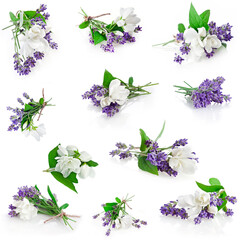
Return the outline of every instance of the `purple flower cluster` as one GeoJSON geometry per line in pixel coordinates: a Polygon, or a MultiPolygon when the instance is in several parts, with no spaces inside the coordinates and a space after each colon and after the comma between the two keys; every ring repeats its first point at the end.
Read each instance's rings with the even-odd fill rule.
{"type": "Polygon", "coordinates": [[[175,53],[174,62],[176,62],[180,64],[182,63],[183,60],[184,62],[184,58],[183,58],[179,55],[175,53]]]}
{"type": "Polygon", "coordinates": [[[179,217],[182,219],[187,219],[188,217],[188,215],[185,209],[183,208],[176,208],[177,202],[178,201],[171,201],[167,204],[164,204],[160,209],[160,213],[161,211],[162,215],[168,216],[169,215],[179,217]]]}
{"type": "Polygon", "coordinates": [[[221,206],[223,204],[223,200],[222,199],[217,197],[217,193],[215,192],[214,192],[210,194],[210,206],[216,206],[214,207],[221,206]]]}
{"type": "Polygon", "coordinates": [[[131,145],[127,146],[126,144],[122,143],[116,143],[116,145],[114,145],[118,148],[117,149],[110,152],[109,154],[113,157],[117,155],[121,158],[119,159],[124,159],[132,157],[131,149],[132,151],[134,148],[135,147],[131,145]]]}
{"type": "Polygon", "coordinates": [[[207,211],[207,207],[206,207],[199,213],[198,217],[194,218],[194,223],[196,224],[200,224],[202,221],[202,219],[212,219],[214,218],[214,214],[210,213],[207,211]]]}
{"type": "Polygon", "coordinates": [[[168,155],[159,148],[158,143],[151,140],[147,140],[145,143],[148,148],[149,148],[149,152],[147,155],[146,161],[147,160],[151,162],[150,163],[158,168],[158,171],[165,172],[169,175],[172,176],[176,177],[178,173],[178,172],[172,169],[169,164],[168,159],[168,155]]]}
{"type": "Polygon", "coordinates": [[[57,43],[52,41],[51,34],[53,32],[49,31],[48,34],[47,32],[44,38],[48,41],[49,46],[53,49],[57,50],[58,48],[58,44],[57,43]]]}
{"type": "Polygon", "coordinates": [[[229,41],[234,37],[231,34],[231,32],[232,26],[228,23],[221,26],[217,27],[215,22],[212,21],[208,24],[210,28],[209,30],[209,34],[214,35],[216,35],[218,39],[222,42],[225,41],[225,42],[229,41]]]}
{"type": "MultiPolygon", "coordinates": [[[[114,52],[114,44],[118,44],[123,45],[126,43],[131,43],[136,41],[135,37],[134,37],[127,32],[123,32],[122,35],[118,35],[113,32],[109,32],[111,33],[106,34],[106,38],[107,38],[106,44],[101,44],[100,48],[101,48],[106,52],[114,52]]],[[[134,32],[137,33],[143,30],[142,29],[139,25],[138,27],[135,28],[134,32]]],[[[90,37],[89,42],[92,44],[94,44],[94,42],[91,34],[89,34],[90,37]]],[[[95,29],[92,29],[93,33],[95,29]]]]}
{"type": "MultiPolygon", "coordinates": [[[[8,129],[8,131],[13,131],[11,130],[17,131],[20,127],[21,129],[21,123],[24,113],[24,107],[23,109],[24,104],[23,100],[21,98],[17,98],[17,100],[22,106],[22,108],[17,108],[19,107],[13,108],[8,106],[7,109],[8,110],[13,112],[15,114],[11,116],[10,115],[11,124],[8,129]]],[[[27,93],[23,93],[23,97],[31,102],[34,100],[32,99],[30,99],[29,95],[27,93]]]]}
{"type": "Polygon", "coordinates": [[[172,145],[172,149],[173,149],[180,146],[184,146],[188,144],[188,141],[187,143],[188,139],[184,138],[185,139],[176,140],[174,144],[172,145]]]}
{"type": "MultiPolygon", "coordinates": [[[[82,96],[83,99],[91,99],[93,103],[94,106],[100,106],[100,99],[108,94],[108,89],[103,87],[104,86],[97,85],[93,85],[91,89],[90,90],[85,92],[82,96]]],[[[109,117],[111,117],[115,115],[119,110],[120,105],[116,103],[111,103],[110,105],[102,108],[102,113],[104,113],[109,117]]]]}
{"type": "Polygon", "coordinates": [[[197,90],[192,91],[191,99],[193,102],[195,108],[204,108],[209,105],[213,102],[221,104],[225,101],[227,102],[231,100],[231,99],[230,95],[226,95],[222,94],[222,83],[226,80],[222,77],[218,77],[215,79],[211,80],[207,79],[203,82],[200,85],[197,90]]]}
{"type": "MultiPolygon", "coordinates": [[[[27,198],[29,200],[34,199],[36,203],[38,200],[39,202],[39,197],[40,193],[35,187],[31,186],[31,187],[24,186],[19,188],[17,194],[13,196],[13,199],[16,201],[21,201],[25,198],[27,198]]],[[[18,216],[18,213],[16,213],[16,207],[11,204],[10,203],[9,208],[10,210],[8,214],[9,215],[12,217],[14,217],[18,216]]]]}

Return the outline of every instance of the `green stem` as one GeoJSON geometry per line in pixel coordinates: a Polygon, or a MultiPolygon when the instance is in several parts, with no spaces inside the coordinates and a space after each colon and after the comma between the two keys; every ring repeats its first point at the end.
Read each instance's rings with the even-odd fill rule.
{"type": "Polygon", "coordinates": [[[153,47],[161,45],[164,46],[169,45],[167,44],[177,41],[174,39],[172,40],[171,40],[167,42],[158,44],[152,45],[153,47]]]}

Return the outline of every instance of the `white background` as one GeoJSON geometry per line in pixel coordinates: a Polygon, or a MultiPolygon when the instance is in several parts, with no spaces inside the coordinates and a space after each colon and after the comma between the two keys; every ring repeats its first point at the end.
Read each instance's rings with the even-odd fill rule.
{"type": "MultiPolygon", "coordinates": [[[[123,0],[119,1],[104,0],[72,1],[46,1],[51,18],[49,22],[54,33],[53,38],[59,45],[59,50],[50,52],[27,77],[19,77],[13,69],[13,43],[10,30],[0,31],[0,61],[1,71],[0,106],[1,168],[0,181],[1,187],[0,222],[1,228],[0,235],[8,239],[22,238],[27,239],[106,239],[105,231],[100,220],[93,220],[92,215],[101,212],[101,203],[113,201],[116,196],[123,197],[128,193],[135,196],[130,205],[134,209],[129,211],[133,216],[146,220],[149,225],[140,229],[131,228],[126,230],[112,231],[110,239],[147,239],[165,238],[172,239],[201,239],[205,237],[213,239],[228,239],[239,233],[239,204],[231,206],[235,213],[231,219],[219,214],[214,220],[206,221],[196,227],[193,223],[175,218],[161,216],[159,209],[163,204],[176,199],[179,195],[193,193],[197,188],[194,181],[197,180],[207,184],[209,177],[219,178],[229,194],[239,196],[239,105],[240,101],[239,88],[239,61],[240,19],[237,1],[205,0],[193,2],[199,13],[211,8],[211,18],[219,25],[229,22],[233,27],[232,32],[234,36],[227,49],[221,49],[213,58],[179,66],[173,62],[174,52],[171,48],[152,47],[153,44],[170,40],[177,31],[177,24],[182,21],[187,26],[190,1],[156,1],[152,0],[144,1],[123,0]],[[165,131],[159,142],[160,146],[169,146],[177,139],[188,138],[191,146],[199,158],[198,170],[194,176],[179,176],[175,178],[162,174],[158,177],[139,170],[135,159],[127,162],[111,158],[108,153],[113,149],[116,142],[120,141],[140,145],[139,128],[143,128],[150,137],[155,138],[158,134],[165,119],[166,121],[165,131]],[[133,7],[140,18],[143,31],[136,36],[137,43],[117,47],[114,54],[104,53],[98,46],[94,47],[88,43],[88,29],[80,30],[78,26],[82,21],[80,6],[90,15],[97,15],[111,11],[112,15],[101,19],[108,22],[118,17],[119,7],[133,7]],[[19,186],[36,184],[46,196],[47,184],[57,194],[60,204],[67,202],[71,204],[66,213],[82,215],[74,226],[74,232],[67,228],[58,220],[43,224],[47,217],[40,215],[31,222],[25,222],[17,218],[11,218],[7,215],[8,207],[19,186]],[[114,75],[124,80],[133,75],[136,84],[142,85],[150,81],[160,84],[151,88],[152,94],[129,102],[121,112],[111,119],[102,115],[99,109],[92,106],[90,101],[82,100],[81,95],[94,84],[101,84],[105,67],[114,75]],[[80,180],[77,186],[78,195],[56,181],[50,174],[41,172],[48,167],[48,152],[59,143],[65,146],[71,144],[78,146],[80,151],[84,150],[90,153],[95,161],[99,163],[95,178],[80,180]],[[39,143],[31,137],[26,138],[21,132],[8,132],[10,112],[6,110],[6,106],[17,106],[16,98],[26,92],[36,100],[41,98],[41,88],[45,88],[46,99],[52,98],[52,103],[57,106],[45,108],[41,121],[46,125],[47,133],[39,143]],[[182,96],[175,93],[172,86],[176,84],[181,85],[185,81],[196,87],[206,78],[212,79],[218,76],[225,76],[224,93],[232,95],[232,103],[195,110],[182,96]]],[[[40,1],[24,1],[10,0],[2,2],[0,12],[1,29],[8,25],[9,18],[8,11],[33,10],[39,7],[40,1]]]]}

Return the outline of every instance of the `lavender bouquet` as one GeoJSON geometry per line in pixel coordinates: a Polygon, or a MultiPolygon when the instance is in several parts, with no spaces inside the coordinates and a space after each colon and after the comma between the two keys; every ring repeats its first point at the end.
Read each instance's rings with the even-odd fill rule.
{"type": "Polygon", "coordinates": [[[56,218],[60,218],[64,221],[65,225],[67,225],[72,229],[71,225],[69,224],[68,220],[75,222],[71,217],[78,217],[80,216],[66,214],[63,210],[67,208],[70,204],[66,203],[59,207],[57,201],[58,201],[55,194],[53,194],[48,185],[47,189],[50,199],[43,196],[37,186],[33,187],[32,185],[31,187],[24,186],[17,189],[19,189],[17,194],[13,196],[13,204],[9,205],[10,210],[8,214],[12,217],[19,217],[23,220],[30,220],[35,217],[39,214],[42,214],[50,216],[50,218],[43,222],[45,223],[56,218]]]}
{"type": "Polygon", "coordinates": [[[175,91],[189,97],[192,101],[195,108],[205,108],[213,102],[213,103],[222,104],[225,100],[225,102],[229,102],[231,99],[230,95],[224,95],[222,92],[222,83],[226,80],[222,77],[218,77],[215,79],[211,80],[207,79],[205,80],[196,88],[191,87],[188,83],[185,82],[187,86],[187,87],[178,86],[174,85],[174,87],[178,88],[178,91],[175,91]]]}
{"type": "Polygon", "coordinates": [[[13,36],[15,54],[13,55],[14,61],[14,70],[16,70],[19,75],[27,75],[31,72],[31,68],[35,67],[37,61],[42,59],[49,48],[56,49],[58,48],[58,45],[53,41],[51,36],[52,32],[47,24],[47,22],[50,16],[49,13],[46,12],[47,6],[42,3],[39,8],[35,11],[25,11],[19,10],[16,14],[9,12],[11,25],[3,29],[12,28],[12,32],[13,36]]]}
{"type": "Polygon", "coordinates": [[[204,56],[210,59],[221,46],[227,48],[227,42],[231,40],[233,37],[231,34],[231,30],[232,26],[228,23],[218,27],[214,21],[209,22],[210,10],[205,11],[199,15],[192,4],[191,5],[189,13],[189,26],[187,30],[183,23],[178,24],[178,32],[174,38],[174,39],[165,43],[153,45],[155,46],[160,45],[165,46],[171,43],[177,43],[179,46],[179,51],[175,55],[174,61],[180,64],[189,57],[198,59],[204,56]]]}
{"type": "Polygon", "coordinates": [[[79,25],[79,28],[82,29],[89,27],[90,31],[90,38],[89,43],[96,45],[101,43],[100,47],[106,52],[114,52],[114,46],[118,44],[123,45],[126,43],[131,43],[136,41],[134,34],[142,31],[141,27],[136,25],[140,22],[140,18],[136,17],[134,13],[134,8],[120,8],[120,16],[110,23],[110,24],[97,20],[97,18],[107,15],[110,15],[110,13],[103,14],[96,16],[88,16],[82,8],[82,14],[84,18],[84,22],[79,25]]]}
{"type": "Polygon", "coordinates": [[[82,96],[83,99],[91,99],[94,106],[101,107],[103,113],[107,114],[108,117],[112,117],[119,111],[120,107],[126,103],[128,99],[131,99],[143,95],[152,94],[143,88],[155,85],[159,83],[152,84],[151,82],[146,84],[142,86],[133,86],[133,77],[130,77],[127,83],[120,79],[114,76],[109,72],[106,69],[104,73],[103,84],[101,85],[93,85],[90,91],[85,92],[82,96]]]}
{"type": "Polygon", "coordinates": [[[129,199],[127,195],[127,197],[122,200],[121,199],[117,197],[115,198],[116,202],[114,202],[102,204],[102,206],[104,210],[103,212],[92,217],[95,219],[99,217],[99,216],[103,214],[102,220],[103,222],[103,226],[108,228],[106,235],[109,236],[111,232],[111,229],[127,228],[131,226],[131,225],[137,228],[140,228],[142,224],[143,225],[147,225],[147,222],[133,217],[127,213],[126,208],[127,206],[130,210],[131,208],[128,204],[128,202],[132,201],[133,197],[129,197],[129,199]]]}
{"type": "Polygon", "coordinates": [[[167,204],[163,205],[160,210],[163,215],[167,216],[169,215],[179,217],[182,219],[189,219],[193,220],[196,224],[200,224],[203,219],[213,219],[220,210],[224,211],[227,216],[233,216],[233,211],[226,206],[228,202],[235,204],[237,201],[236,197],[233,197],[228,195],[218,179],[214,178],[209,179],[210,186],[206,185],[196,182],[199,188],[205,192],[200,192],[196,191],[194,195],[193,194],[181,196],[175,201],[171,201],[167,204]]]}
{"type": "Polygon", "coordinates": [[[99,164],[91,160],[92,158],[88,153],[84,151],[80,152],[77,147],[69,144],[66,148],[61,146],[61,143],[53,149],[49,153],[48,157],[49,165],[49,169],[43,171],[46,172],[50,172],[55,179],[64,185],[77,193],[74,184],[78,182],[77,175],[81,178],[85,178],[90,175],[94,175],[93,169],[91,169],[99,164]]]}
{"type": "Polygon", "coordinates": [[[27,100],[27,103],[24,103],[22,99],[18,97],[17,101],[23,106],[20,108],[18,107],[14,108],[7,106],[7,110],[11,111],[15,114],[11,116],[10,115],[11,124],[8,129],[8,131],[16,131],[20,129],[27,137],[30,133],[38,142],[40,139],[46,132],[45,128],[43,124],[41,124],[37,126],[34,124],[34,119],[38,114],[37,122],[40,118],[42,114],[43,109],[47,106],[54,106],[50,104],[49,103],[51,99],[47,101],[45,101],[44,90],[43,88],[42,93],[42,97],[38,100],[40,101],[35,101],[31,98],[29,96],[27,93],[23,93],[23,97],[27,100]]]}
{"type": "Polygon", "coordinates": [[[171,176],[176,177],[179,172],[187,174],[193,174],[196,169],[196,163],[198,162],[198,158],[195,156],[195,152],[192,152],[190,148],[185,146],[188,144],[187,139],[182,139],[178,140],[172,145],[168,147],[159,147],[157,140],[162,136],[165,126],[165,122],[160,133],[154,141],[150,139],[142,129],[140,129],[141,141],[141,147],[134,147],[131,143],[128,147],[125,143],[117,143],[116,145],[117,149],[110,152],[110,155],[113,157],[117,155],[122,159],[130,158],[135,157],[138,159],[138,167],[142,170],[159,176],[159,172],[164,172],[171,176]]]}

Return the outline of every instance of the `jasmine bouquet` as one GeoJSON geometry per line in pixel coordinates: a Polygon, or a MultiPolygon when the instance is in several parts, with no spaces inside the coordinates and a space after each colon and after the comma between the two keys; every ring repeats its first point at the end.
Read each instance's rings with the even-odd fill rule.
{"type": "Polygon", "coordinates": [[[3,29],[11,28],[14,42],[14,48],[15,54],[13,55],[14,61],[14,70],[16,70],[19,75],[28,75],[31,71],[32,68],[36,66],[37,61],[43,59],[46,52],[50,49],[58,49],[58,44],[52,41],[52,32],[47,24],[48,19],[49,21],[50,14],[46,12],[47,6],[42,3],[37,10],[33,11],[25,11],[19,10],[16,14],[9,12],[11,25],[3,29]]]}
{"type": "Polygon", "coordinates": [[[48,156],[49,164],[49,169],[43,171],[46,172],[50,172],[55,179],[64,185],[77,193],[74,184],[78,183],[77,175],[81,178],[85,178],[90,175],[95,174],[92,168],[98,166],[98,163],[91,160],[91,156],[85,151],[80,152],[76,146],[70,145],[65,148],[60,144],[50,151],[48,156]]]}
{"type": "Polygon", "coordinates": [[[35,217],[39,214],[42,214],[50,216],[50,218],[43,222],[45,223],[56,218],[60,218],[64,221],[65,225],[67,225],[72,229],[71,225],[69,224],[68,220],[75,222],[71,217],[78,217],[80,216],[66,214],[63,210],[67,208],[70,204],[66,203],[59,207],[58,202],[56,195],[52,193],[48,185],[47,189],[50,199],[43,196],[37,186],[32,186],[30,187],[24,186],[19,188],[18,189],[18,193],[13,196],[13,203],[8,206],[10,210],[8,214],[12,217],[19,217],[23,220],[30,220],[35,217]]]}
{"type": "Polygon", "coordinates": [[[147,87],[159,84],[158,83],[152,84],[151,82],[146,84],[142,86],[133,86],[133,77],[130,77],[127,83],[122,80],[118,78],[113,76],[109,71],[105,70],[103,80],[103,85],[93,85],[90,91],[85,92],[82,96],[83,99],[91,99],[94,106],[101,107],[102,109],[102,113],[105,113],[109,117],[111,117],[118,113],[121,107],[126,103],[128,99],[131,99],[143,95],[152,94],[143,88],[147,87]]]}
{"type": "Polygon", "coordinates": [[[89,43],[96,45],[101,43],[100,47],[106,52],[114,52],[115,48],[114,47],[119,44],[123,45],[127,43],[131,43],[136,41],[134,34],[142,31],[141,27],[136,25],[141,21],[134,13],[134,8],[120,8],[120,16],[115,19],[110,24],[97,20],[97,18],[107,15],[110,15],[110,13],[103,14],[96,16],[88,16],[83,9],[81,9],[84,20],[79,26],[80,30],[89,27],[90,31],[90,38],[89,43]]]}
{"type": "Polygon", "coordinates": [[[137,219],[128,214],[126,210],[127,206],[130,210],[131,208],[128,204],[132,199],[134,197],[128,197],[121,199],[117,197],[115,198],[115,202],[108,203],[102,204],[102,206],[104,210],[102,213],[94,215],[93,218],[95,219],[102,215],[103,226],[108,228],[107,233],[106,231],[106,236],[109,236],[111,232],[111,229],[127,228],[131,226],[131,225],[137,228],[140,228],[142,224],[143,225],[147,225],[147,222],[139,219],[137,219]]]}
{"type": "Polygon", "coordinates": [[[47,106],[54,106],[50,104],[49,103],[51,99],[47,101],[45,101],[44,90],[43,88],[42,93],[42,97],[37,101],[33,100],[27,93],[23,93],[23,96],[27,102],[28,103],[24,103],[24,102],[21,98],[17,98],[17,100],[20,104],[21,105],[20,109],[19,107],[14,108],[7,106],[7,110],[11,111],[15,114],[11,116],[10,115],[11,124],[8,129],[8,131],[16,131],[20,129],[26,135],[24,136],[32,135],[35,139],[39,141],[40,139],[46,132],[44,125],[45,124],[35,125],[34,123],[34,119],[38,116],[37,120],[38,122],[42,114],[43,109],[47,106]]]}
{"type": "Polygon", "coordinates": [[[195,153],[187,146],[188,140],[184,138],[176,141],[170,146],[166,147],[159,147],[157,142],[162,135],[165,127],[165,122],[160,133],[155,140],[151,140],[142,129],[140,129],[141,141],[140,147],[134,147],[131,143],[128,147],[125,143],[120,143],[120,142],[116,144],[117,149],[110,152],[111,157],[118,156],[122,159],[133,158],[133,157],[137,158],[138,162],[138,167],[142,170],[148,172],[152,174],[159,175],[159,172],[164,172],[171,176],[176,177],[180,171],[181,172],[187,174],[193,174],[196,169],[196,164],[198,160],[195,153]]]}
{"type": "Polygon", "coordinates": [[[196,182],[198,186],[202,191],[200,192],[196,191],[194,195],[190,194],[191,195],[185,195],[181,196],[175,201],[170,201],[170,203],[163,205],[160,210],[162,214],[166,216],[170,215],[178,217],[182,219],[189,219],[193,220],[195,224],[200,224],[203,219],[213,219],[220,210],[224,211],[226,216],[233,216],[233,210],[227,207],[227,203],[235,204],[237,201],[236,197],[231,196],[227,195],[226,191],[217,178],[210,178],[209,181],[210,185],[205,185],[201,183],[196,182]]]}
{"type": "Polygon", "coordinates": [[[174,87],[178,88],[178,92],[177,90],[176,92],[183,94],[191,99],[192,102],[195,108],[205,108],[213,102],[213,103],[222,104],[225,100],[225,102],[229,102],[231,99],[230,95],[224,95],[222,92],[222,86],[221,86],[225,80],[223,77],[218,77],[215,79],[211,80],[207,79],[202,82],[199,87],[195,88],[190,86],[189,84],[185,82],[187,86],[188,87],[177,86],[175,85],[174,87]]]}
{"type": "Polygon", "coordinates": [[[194,58],[198,59],[204,56],[208,58],[212,57],[220,47],[227,47],[227,42],[231,40],[233,37],[231,34],[232,27],[229,23],[219,26],[213,21],[209,22],[210,14],[210,10],[205,11],[199,15],[193,5],[191,3],[189,14],[189,24],[186,28],[183,23],[178,24],[178,32],[171,41],[157,45],[165,46],[170,43],[176,43],[179,47],[179,51],[175,55],[174,61],[180,64],[187,58],[194,58]]]}

